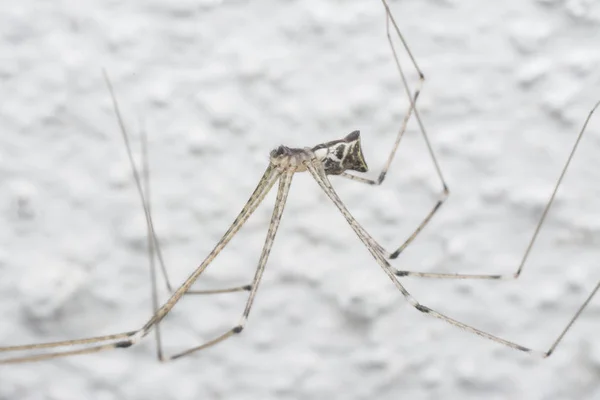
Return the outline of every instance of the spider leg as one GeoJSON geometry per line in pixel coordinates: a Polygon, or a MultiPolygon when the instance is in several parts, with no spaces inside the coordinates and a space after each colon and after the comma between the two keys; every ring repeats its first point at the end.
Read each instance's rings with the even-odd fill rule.
{"type": "Polygon", "coordinates": [[[386,0],[382,0],[386,14],[386,33],[388,42],[393,55],[396,67],[403,84],[406,95],[410,103],[395,141],[387,160],[382,169],[377,180],[370,179],[354,175],[350,173],[341,173],[341,177],[372,185],[381,185],[386,176],[401,141],[406,130],[408,121],[413,112],[433,163],[438,177],[442,185],[442,191],[437,201],[418,226],[400,246],[394,251],[390,253],[384,252],[387,256],[387,258],[394,259],[399,256],[426,226],[441,207],[449,195],[449,190],[434,152],[427,133],[417,108],[416,103],[423,85],[425,78],[409,48],[391,12],[386,0]],[[412,93],[399,59],[397,51],[390,32],[391,27],[402,44],[402,45],[419,77],[416,90],[412,93]]]}
{"type": "Polygon", "coordinates": [[[72,355],[92,353],[120,348],[126,348],[136,344],[144,337],[148,335],[165,317],[196,281],[199,277],[239,230],[262,201],[274,184],[282,174],[269,164],[251,197],[223,236],[205,259],[170,297],[153,315],[142,328],[134,331],[95,337],[46,343],[0,347],[0,353],[16,352],[33,350],[52,349],[48,352],[30,354],[10,358],[0,359],[0,364],[4,364],[37,361],[72,355]],[[81,349],[69,350],[74,346],[86,346],[81,349]]]}
{"type": "Polygon", "coordinates": [[[422,313],[435,317],[471,333],[514,349],[536,355],[545,358],[552,354],[555,349],[580,315],[600,288],[600,281],[594,288],[563,330],[547,351],[538,351],[521,345],[515,342],[504,339],[449,317],[418,302],[404,287],[397,278],[393,268],[385,258],[371,244],[374,240],[354,218],[345,206],[335,191],[328,179],[322,167],[317,161],[307,166],[308,170],[319,185],[326,194],[333,202],[345,218],[351,227],[387,275],[409,303],[416,309],[422,313]]]}
{"type": "MultiPolygon", "coordinates": [[[[142,123],[141,136],[141,146],[142,174],[138,169],[134,160],[129,135],[122,117],[113,87],[106,71],[103,69],[103,75],[111,97],[114,112],[117,119],[134,179],[145,217],[147,228],[147,246],[150,269],[152,308],[153,313],[157,312],[159,305],[156,260],[158,261],[164,282],[169,293],[174,293],[170,282],[160,245],[153,223],[152,214],[150,175],[147,134],[142,123]]],[[[230,293],[250,290],[251,284],[231,288],[206,290],[190,290],[184,295],[197,295],[230,293]]],[[[158,360],[164,360],[163,355],[160,324],[157,324],[155,331],[156,352],[158,360]]],[[[251,196],[250,205],[262,199],[251,196]]]]}
{"type": "Polygon", "coordinates": [[[594,113],[600,106],[600,101],[593,106],[589,112],[578,134],[574,144],[564,165],[543,211],[533,233],[519,264],[514,272],[506,274],[466,274],[444,273],[429,273],[400,270],[394,269],[396,276],[402,277],[407,276],[425,278],[450,279],[517,279],[523,271],[524,266],[541,230],[542,226],[553,203],[559,188],[574,156],[577,150],[581,140],[594,113]]]}
{"type": "Polygon", "coordinates": [[[184,357],[198,351],[205,349],[223,341],[236,334],[241,333],[245,326],[247,320],[267,262],[270,251],[272,247],[283,212],[289,191],[292,179],[295,169],[292,169],[285,172],[280,179],[278,192],[271,220],[264,245],[259,260],[255,275],[252,282],[250,291],[246,305],[241,318],[237,325],[213,339],[199,346],[194,347],[169,357],[168,360],[172,360],[184,357]]]}

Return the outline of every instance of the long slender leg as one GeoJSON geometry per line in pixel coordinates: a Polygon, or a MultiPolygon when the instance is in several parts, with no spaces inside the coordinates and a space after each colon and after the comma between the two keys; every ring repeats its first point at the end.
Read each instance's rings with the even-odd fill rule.
{"type": "Polygon", "coordinates": [[[374,248],[370,244],[373,240],[360,224],[353,217],[343,203],[331,185],[322,167],[317,161],[307,166],[308,170],[326,194],[334,203],[343,215],[356,234],[405,298],[414,308],[421,312],[432,316],[477,335],[504,345],[517,350],[534,354],[541,357],[547,357],[552,354],[567,332],[600,288],[600,281],[596,286],[560,334],[547,351],[541,352],[501,338],[458,321],[434,310],[418,302],[404,287],[395,276],[394,270],[385,258],[374,248]]]}
{"type": "MultiPolygon", "coordinates": [[[[134,161],[129,138],[111,82],[105,70],[103,70],[104,77],[109,91],[121,133],[123,139],[136,186],[150,231],[150,240],[152,241],[153,253],[158,260],[166,287],[170,294],[174,292],[168,274],[157,235],[154,226],[151,209],[149,190],[149,176],[144,176],[145,180],[144,185],[146,189],[142,188],[141,178],[134,161]]],[[[226,293],[250,290],[248,284],[243,286],[225,289],[211,290],[190,290],[185,294],[209,294],[226,293]]],[[[142,139],[143,143],[142,152],[145,158],[143,163],[145,173],[149,173],[149,164],[147,158],[147,140],[144,130],[142,130],[143,137],[142,139]]],[[[152,285],[156,286],[156,272],[151,272],[152,285]]],[[[259,199],[251,196],[250,203],[251,204],[259,199]]],[[[153,288],[153,293],[156,293],[157,289],[153,288]]],[[[153,257],[151,263],[155,263],[153,257]]]]}
{"type": "MultiPolygon", "coordinates": [[[[140,192],[146,218],[147,234],[147,246],[148,258],[150,266],[149,270],[150,276],[151,288],[152,314],[156,313],[159,307],[158,287],[157,285],[156,256],[159,246],[153,231],[153,225],[151,217],[152,213],[151,191],[150,180],[149,159],[148,152],[146,128],[142,126],[141,131],[142,153],[142,170],[143,184],[139,186],[144,188],[140,192]]],[[[160,325],[159,323],[154,330],[156,355],[159,360],[163,360],[163,354],[160,325]]],[[[168,287],[168,279],[166,273],[166,269],[162,263],[164,275],[168,287]]],[[[130,160],[132,159],[132,155],[128,151],[130,160]]],[[[134,162],[131,166],[135,169],[134,162]]]]}
{"type": "MultiPolygon", "coordinates": [[[[174,292],[170,283],[165,263],[162,254],[161,249],[152,218],[150,184],[149,174],[150,174],[146,131],[143,125],[141,130],[142,158],[143,173],[141,177],[134,161],[128,133],[123,120],[113,87],[106,71],[102,71],[110,94],[113,105],[113,109],[117,118],[124,144],[138,193],[144,212],[148,232],[147,236],[148,240],[147,247],[150,266],[151,293],[152,303],[152,312],[155,313],[159,307],[156,266],[156,258],[158,259],[164,281],[170,294],[174,292]]],[[[212,294],[231,293],[241,291],[250,291],[250,285],[224,289],[202,290],[189,291],[185,295],[194,294],[212,294]]],[[[160,328],[158,323],[155,332],[155,337],[157,357],[159,360],[163,360],[163,355],[160,328]]]]}
{"type": "MultiPolygon", "coordinates": [[[[400,31],[398,26],[386,0],[381,0],[386,10],[386,26],[387,38],[391,48],[397,68],[402,79],[408,99],[410,101],[421,132],[426,144],[440,182],[442,183],[444,192],[448,195],[448,188],[442,173],[438,162],[432,147],[426,130],[420,116],[418,109],[415,104],[425,79],[424,75],[418,66],[403,36],[400,31]],[[390,34],[390,22],[393,28],[410,58],[413,65],[419,74],[419,78],[418,89],[414,92],[414,100],[410,96],[411,91],[400,64],[397,53],[390,34]]],[[[386,169],[382,171],[383,177],[380,176],[379,180],[383,181],[389,164],[386,169]]],[[[390,165],[393,157],[391,153],[389,163],[390,165]]]]}
{"type": "Polygon", "coordinates": [[[465,274],[443,273],[432,273],[416,272],[401,270],[395,270],[395,274],[401,277],[406,276],[426,278],[457,279],[517,279],[523,271],[524,266],[541,230],[542,226],[553,203],[559,188],[574,156],[591,118],[600,105],[600,101],[593,106],[588,114],[579,132],[563,168],[562,169],[546,205],[535,228],[534,232],[518,265],[515,272],[507,274],[465,274]]]}
{"type": "Polygon", "coordinates": [[[36,361],[77,354],[84,354],[120,348],[126,348],[136,344],[152,330],[171,310],[180,299],[186,293],[208,266],[239,230],[262,201],[281,174],[270,163],[264,174],[250,198],[229,228],[210,253],[205,259],[148,321],[142,328],[134,331],[88,338],[47,343],[0,347],[0,353],[46,349],[55,349],[49,353],[39,353],[12,358],[0,359],[0,364],[36,361]],[[64,350],[63,347],[69,347],[83,345],[89,346],[82,349],[74,350],[64,350]]]}
{"type": "Polygon", "coordinates": [[[81,349],[70,350],[66,350],[58,352],[40,353],[18,357],[0,359],[0,364],[10,364],[45,360],[58,357],[99,352],[116,348],[119,341],[127,339],[135,335],[138,331],[130,331],[121,333],[80,339],[43,343],[0,347],[0,353],[5,352],[17,352],[33,350],[39,350],[63,347],[70,348],[76,346],[82,346],[95,345],[91,347],[85,347],[81,349]]]}
{"type": "MultiPolygon", "coordinates": [[[[343,173],[340,176],[372,185],[379,185],[384,181],[402,139],[406,130],[408,121],[414,110],[416,110],[416,104],[425,79],[424,75],[416,62],[399,29],[396,29],[397,36],[401,41],[413,65],[419,76],[416,90],[412,94],[406,76],[398,58],[398,54],[393,43],[390,31],[390,21],[395,27],[395,21],[385,0],[382,0],[386,14],[386,34],[387,40],[393,55],[396,67],[401,79],[409,102],[409,106],[389,155],[379,175],[377,180],[362,177],[348,173],[343,173]]],[[[437,166],[437,161],[435,155],[431,149],[430,154],[437,166]]],[[[422,134],[428,141],[426,131],[422,130],[422,134]]],[[[444,182],[440,170],[439,175],[443,184],[444,182]]]]}
{"type": "MultiPolygon", "coordinates": [[[[170,288],[170,283],[158,241],[154,232],[151,208],[150,177],[147,141],[147,134],[144,126],[141,130],[142,178],[134,162],[128,131],[125,126],[111,81],[106,70],[103,70],[104,79],[109,91],[120,130],[138,193],[144,213],[147,227],[147,246],[151,287],[152,313],[156,312],[159,306],[155,257],[159,257],[162,274],[168,288],[170,288]]],[[[162,359],[162,351],[160,327],[158,325],[155,331],[155,343],[157,358],[162,359]]]]}
{"type": "Polygon", "coordinates": [[[386,0],[382,0],[386,13],[386,33],[388,42],[394,58],[395,64],[402,81],[405,91],[410,103],[408,110],[404,118],[394,144],[386,162],[377,180],[370,179],[354,175],[350,173],[343,173],[339,176],[371,185],[380,185],[384,180],[386,176],[401,141],[406,130],[407,124],[413,111],[417,120],[422,135],[426,143],[431,158],[442,186],[442,192],[438,200],[422,221],[403,243],[394,251],[390,253],[384,252],[388,258],[393,259],[397,258],[402,251],[409,245],[429,222],[440,208],[447,198],[449,194],[449,190],[421,119],[416,107],[416,103],[425,79],[425,78],[418,65],[397,25],[386,0]],[[390,31],[390,23],[403,46],[419,76],[419,80],[417,84],[417,88],[412,94],[409,85],[399,60],[398,54],[394,45],[390,31]]]}
{"type": "Polygon", "coordinates": [[[173,294],[157,312],[144,326],[140,331],[145,337],[155,324],[161,321],[180,299],[191,287],[212,261],[220,252],[237,232],[262,201],[272,187],[276,180],[280,178],[281,173],[270,163],[267,169],[251,198],[219,242],[207,257],[200,265],[173,294]]]}
{"type": "Polygon", "coordinates": [[[142,186],[142,180],[133,159],[133,155],[129,138],[123,117],[122,116],[120,110],[112,84],[107,73],[103,68],[103,75],[110,94],[113,107],[124,143],[130,165],[134,178],[139,197],[141,201],[144,212],[147,225],[150,227],[151,234],[150,238],[153,242],[154,251],[159,261],[163,278],[170,293],[172,289],[158,240],[156,236],[151,215],[142,186]]]}
{"type": "Polygon", "coordinates": [[[237,325],[215,338],[203,344],[181,352],[168,359],[175,359],[183,357],[221,342],[232,336],[241,332],[244,328],[256,295],[266,264],[280,222],[295,169],[286,171],[280,180],[279,187],[273,212],[266,238],[255,275],[252,282],[252,287],[244,310],[241,318],[237,325]]]}
{"type": "MultiPolygon", "coordinates": [[[[64,355],[82,354],[101,351],[110,347],[117,341],[128,337],[135,332],[125,332],[123,333],[81,339],[47,343],[4,347],[0,347],[0,352],[11,352],[46,349],[49,348],[67,346],[83,346],[93,344],[98,344],[94,349],[84,348],[64,352],[64,355]]],[[[127,133],[125,129],[111,84],[106,71],[103,71],[104,75],[111,97],[116,115],[119,123],[129,159],[135,179],[140,197],[144,206],[144,210],[146,210],[143,191],[141,186],[140,177],[133,161],[131,149],[127,133]]],[[[0,364],[27,361],[33,361],[53,358],[53,354],[40,354],[27,357],[0,360],[0,364]]]]}
{"type": "Polygon", "coordinates": [[[238,292],[246,291],[250,291],[252,288],[252,284],[243,285],[235,287],[220,289],[197,290],[193,291],[191,290],[186,293],[188,295],[199,295],[218,294],[238,292]]]}

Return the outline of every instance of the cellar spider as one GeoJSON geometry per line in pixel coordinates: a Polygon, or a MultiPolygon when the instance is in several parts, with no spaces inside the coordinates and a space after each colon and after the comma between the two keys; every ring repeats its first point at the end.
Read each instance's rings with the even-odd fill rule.
{"type": "Polygon", "coordinates": [[[205,259],[180,286],[174,289],[166,279],[171,295],[162,305],[158,304],[154,260],[158,257],[165,279],[166,274],[152,221],[149,200],[149,189],[147,172],[141,177],[133,162],[128,138],[112,86],[106,73],[105,77],[121,132],[124,138],[136,183],[145,213],[148,233],[148,249],[151,262],[154,313],[142,327],[131,331],[101,336],[55,342],[0,347],[0,353],[28,352],[24,355],[0,359],[0,364],[5,364],[45,360],[65,356],[94,353],[108,350],[132,347],[153,331],[156,335],[158,356],[163,361],[177,359],[214,345],[242,332],[249,316],[283,212],[294,174],[307,171],[335,205],[373,257],[409,304],[421,313],[437,318],[471,333],[517,350],[543,357],[551,355],[599,289],[599,281],[555,340],[547,350],[535,350],[504,339],[451,318],[422,304],[406,290],[399,278],[478,279],[483,280],[516,279],[521,273],[555,198],[557,192],[589,122],[600,103],[596,103],[588,114],[537,224],[527,247],[515,272],[508,274],[474,274],[419,272],[395,269],[388,260],[397,258],[429,222],[443,204],[449,192],[416,106],[424,79],[423,75],[403,38],[386,1],[381,0],[385,11],[387,39],[400,77],[410,103],[387,160],[377,179],[373,180],[349,172],[367,173],[368,168],[362,152],[359,131],[354,131],[343,138],[304,148],[292,148],[280,146],[270,152],[269,163],[255,190],[235,220],[205,259]],[[388,252],[370,235],[350,213],[330,182],[329,175],[336,176],[371,185],[379,185],[383,183],[405,131],[408,122],[413,116],[426,143],[441,185],[441,190],[439,199],[408,238],[394,251],[388,252]],[[211,294],[249,291],[245,307],[238,323],[223,333],[204,343],[173,355],[165,356],[162,351],[159,327],[161,322],[185,294],[211,294]],[[226,246],[257,208],[277,182],[278,186],[274,208],[254,277],[250,284],[226,289],[202,291],[194,291],[190,289],[219,253],[226,246]],[[393,33],[400,41],[419,77],[418,85],[414,92],[410,89],[392,39],[393,33]]]}

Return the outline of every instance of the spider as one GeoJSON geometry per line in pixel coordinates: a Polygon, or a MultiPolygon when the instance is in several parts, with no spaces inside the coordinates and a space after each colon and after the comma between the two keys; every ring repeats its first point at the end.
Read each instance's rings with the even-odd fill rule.
{"type": "MultiPolygon", "coordinates": [[[[424,77],[403,38],[386,1],[381,0],[385,10],[387,38],[410,104],[389,156],[378,178],[374,180],[353,174],[367,172],[368,168],[362,152],[360,132],[354,131],[343,138],[304,148],[294,148],[280,146],[270,152],[268,166],[246,204],[210,253],[181,285],[173,290],[167,301],[159,305],[154,295],[154,313],[142,327],[131,331],[95,337],[46,343],[0,347],[0,353],[33,351],[33,354],[1,359],[0,364],[37,361],[72,355],[93,353],[112,349],[127,348],[138,343],[155,330],[159,344],[159,325],[185,294],[207,294],[248,291],[248,298],[240,320],[231,328],[208,342],[170,356],[165,356],[158,345],[158,354],[160,360],[171,360],[183,357],[221,342],[243,331],[251,311],[282,216],[293,178],[296,173],[307,172],[336,206],[360,240],[409,304],[421,313],[437,318],[474,334],[517,350],[543,357],[551,355],[599,289],[600,281],[594,288],[550,347],[544,351],[535,350],[496,336],[451,318],[421,303],[407,291],[401,282],[401,278],[476,279],[496,280],[501,279],[517,279],[521,273],[557,192],[591,117],[600,104],[596,103],[587,116],[517,269],[514,273],[503,275],[416,272],[396,269],[387,260],[397,258],[427,224],[440,208],[448,196],[449,192],[416,107],[424,77]],[[330,182],[329,176],[337,176],[372,185],[382,185],[405,131],[408,120],[415,116],[442,185],[440,198],[407,240],[393,252],[386,251],[361,225],[350,213],[330,182]],[[215,258],[236,234],[260,204],[277,182],[278,186],[274,208],[254,277],[250,284],[232,288],[216,290],[194,291],[190,289],[215,258]],[[417,90],[411,91],[401,66],[392,39],[392,33],[396,34],[419,75],[417,90]]],[[[128,138],[113,88],[106,72],[105,77],[132,167],[137,187],[145,213],[148,231],[148,246],[151,261],[156,255],[160,258],[160,251],[151,216],[147,190],[143,190],[143,181],[147,181],[147,176],[141,177],[134,165],[128,138]]],[[[153,290],[156,294],[156,283],[153,279],[153,290]]]]}

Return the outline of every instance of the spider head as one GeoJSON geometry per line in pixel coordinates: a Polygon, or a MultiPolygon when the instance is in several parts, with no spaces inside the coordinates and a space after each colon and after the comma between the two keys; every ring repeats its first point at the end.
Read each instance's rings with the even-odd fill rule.
{"type": "Polygon", "coordinates": [[[357,129],[342,139],[320,144],[311,149],[323,166],[327,175],[338,175],[347,170],[352,170],[360,172],[367,172],[368,168],[362,152],[360,141],[360,133],[357,129]]]}
{"type": "Polygon", "coordinates": [[[293,167],[296,173],[307,170],[303,165],[303,161],[309,159],[310,155],[306,151],[306,149],[292,148],[284,146],[280,146],[270,152],[270,162],[282,171],[286,170],[288,168],[293,167]]]}
{"type": "Polygon", "coordinates": [[[287,156],[292,153],[290,151],[291,149],[285,146],[282,145],[277,148],[271,151],[269,156],[273,159],[279,158],[283,156],[287,156]]]}

